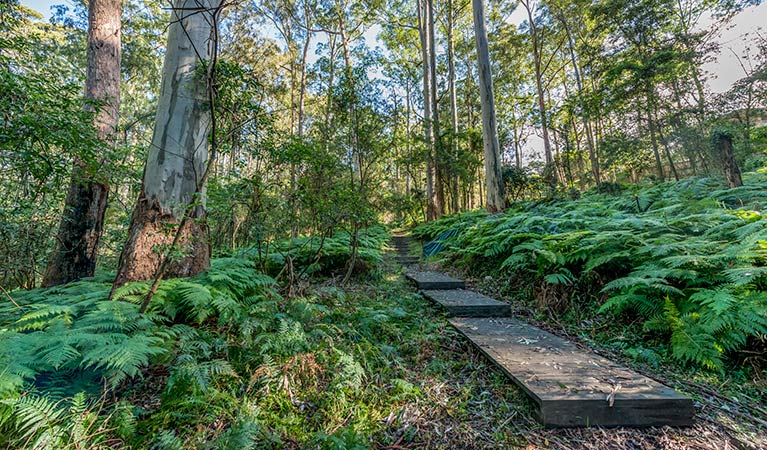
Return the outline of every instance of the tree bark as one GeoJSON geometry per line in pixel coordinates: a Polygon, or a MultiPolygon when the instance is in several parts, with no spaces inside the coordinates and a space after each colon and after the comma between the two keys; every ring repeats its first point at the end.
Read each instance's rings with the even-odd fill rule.
{"type": "MultiPolygon", "coordinates": [[[[298,123],[297,134],[299,138],[303,137],[305,113],[306,76],[307,58],[311,40],[312,34],[311,32],[307,30],[307,35],[305,39],[302,54],[300,69],[299,101],[298,108],[298,123]]],[[[309,24],[309,16],[310,12],[307,11],[306,15],[307,29],[309,24]]]]}
{"type": "Polygon", "coordinates": [[[351,159],[353,167],[352,174],[352,183],[355,173],[359,181],[360,190],[364,184],[363,161],[361,150],[358,143],[356,112],[356,105],[357,101],[352,59],[351,54],[349,38],[346,27],[345,19],[343,15],[339,12],[339,32],[341,39],[341,43],[344,55],[345,66],[345,70],[352,100],[350,103],[349,108],[351,135],[351,159]]]}
{"type": "Polygon", "coordinates": [[[445,213],[445,188],[444,186],[447,176],[444,159],[444,150],[442,144],[440,129],[438,97],[437,90],[436,53],[436,47],[434,13],[434,7],[433,0],[425,0],[428,7],[426,16],[428,45],[429,50],[430,91],[429,100],[431,103],[431,115],[435,174],[434,178],[435,198],[435,215],[438,219],[445,213]]]}
{"type": "MultiPolygon", "coordinates": [[[[57,236],[57,242],[48,262],[42,285],[48,287],[73,281],[94,275],[99,244],[103,230],[109,187],[104,177],[97,177],[81,160],[74,160],[72,175],[57,236]]],[[[113,145],[118,122],[120,98],[121,33],[120,10],[120,0],[90,0],[88,14],[87,63],[85,89],[85,97],[101,103],[96,111],[94,124],[99,137],[108,146],[113,145]]]]}
{"type": "Polygon", "coordinates": [[[432,110],[431,94],[432,90],[431,85],[433,81],[431,78],[430,59],[431,52],[428,25],[428,14],[429,2],[426,0],[418,0],[418,8],[419,32],[421,43],[423,82],[423,112],[424,138],[427,150],[426,169],[426,186],[427,208],[426,221],[437,219],[437,205],[435,189],[435,181],[436,175],[435,171],[434,150],[434,132],[432,110]]]}
{"type": "Polygon", "coordinates": [[[163,276],[167,278],[193,276],[209,267],[210,254],[205,221],[205,200],[204,177],[208,160],[208,138],[211,131],[211,111],[207,82],[198,69],[203,62],[209,60],[213,54],[215,23],[212,12],[220,5],[220,0],[176,0],[172,14],[153,137],[144,171],[142,189],[133,214],[126,244],[121,255],[115,286],[130,281],[145,280],[155,277],[166,253],[172,258],[166,264],[163,276]],[[176,242],[175,248],[169,249],[187,212],[191,212],[176,242]],[[191,202],[198,202],[193,208],[191,202]]]}
{"type": "Polygon", "coordinates": [[[714,135],[714,141],[719,153],[728,185],[731,188],[742,186],[742,179],[740,170],[735,159],[733,151],[732,138],[728,133],[720,132],[714,135]]]}
{"type": "Polygon", "coordinates": [[[538,32],[533,15],[533,8],[529,0],[520,1],[525,8],[528,16],[531,38],[537,95],[541,124],[544,147],[545,165],[544,174],[551,185],[556,184],[557,170],[556,172],[555,163],[552,153],[549,135],[546,103],[543,85],[540,48],[538,32]]]}
{"type": "MultiPolygon", "coordinates": [[[[457,96],[455,81],[455,59],[454,36],[454,17],[453,4],[452,0],[448,0],[447,7],[448,11],[447,32],[448,62],[448,86],[450,99],[451,117],[451,133],[450,140],[451,162],[456,163],[458,156],[457,136],[458,132],[458,119],[457,96]]],[[[459,209],[459,182],[457,173],[453,173],[451,177],[452,200],[451,205],[451,212],[456,213],[459,209]]]]}
{"type": "Polygon", "coordinates": [[[478,68],[483,130],[485,177],[486,190],[486,208],[493,213],[502,211],[505,207],[500,158],[500,147],[497,132],[497,127],[489,53],[485,22],[484,6],[482,0],[472,0],[473,5],[474,27],[478,61],[478,68]]]}
{"type": "Polygon", "coordinates": [[[580,67],[577,61],[575,50],[575,46],[570,28],[563,13],[560,18],[567,35],[570,59],[573,66],[576,85],[579,97],[579,105],[581,108],[581,116],[585,131],[591,169],[596,185],[600,184],[601,180],[598,157],[593,139],[590,120],[588,114],[588,110],[583,97],[584,92],[582,84],[581,73],[580,67]]]}
{"type": "Polygon", "coordinates": [[[662,164],[656,130],[656,126],[652,112],[653,108],[652,99],[651,88],[648,81],[646,86],[647,96],[647,105],[646,118],[650,134],[652,147],[655,159],[657,173],[661,182],[665,181],[665,175],[662,164]]]}

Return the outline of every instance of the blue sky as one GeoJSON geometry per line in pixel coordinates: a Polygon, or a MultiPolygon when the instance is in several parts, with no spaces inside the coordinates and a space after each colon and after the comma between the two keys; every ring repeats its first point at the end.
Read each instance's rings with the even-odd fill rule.
{"type": "Polygon", "coordinates": [[[72,3],[65,0],[21,0],[20,3],[37,11],[41,13],[47,20],[50,16],[51,12],[50,10],[50,6],[56,4],[70,4],[72,3]]]}

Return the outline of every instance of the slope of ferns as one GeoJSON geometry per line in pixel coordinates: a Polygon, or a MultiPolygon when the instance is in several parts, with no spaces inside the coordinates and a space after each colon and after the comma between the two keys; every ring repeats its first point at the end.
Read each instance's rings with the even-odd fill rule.
{"type": "MultiPolygon", "coordinates": [[[[334,315],[325,307],[300,299],[294,301],[281,298],[274,279],[262,273],[256,251],[248,250],[238,256],[214,259],[209,270],[193,278],[163,280],[146,314],[138,313],[139,305],[149,287],[149,282],[130,283],[116,290],[115,300],[108,300],[112,276],[104,275],[53,288],[11,292],[0,306],[0,448],[60,449],[65,448],[118,448],[130,442],[138,448],[187,448],[195,433],[185,433],[184,439],[176,430],[195,429],[212,441],[210,448],[254,448],[255,442],[270,442],[271,437],[257,426],[255,414],[245,399],[262,388],[275,390],[307,370],[320,370],[318,363],[306,355],[321,345],[334,349],[321,362],[338,389],[354,389],[365,375],[359,363],[341,347],[332,345],[339,328],[324,324],[305,329],[317,317],[334,315]],[[146,388],[154,389],[163,407],[152,412],[120,398],[142,395],[146,388]],[[210,422],[227,423],[227,429],[207,430],[210,422]]],[[[350,255],[348,236],[329,236],[321,248],[282,243],[274,246],[271,256],[293,254],[298,268],[303,264],[313,264],[316,270],[332,270],[350,255]],[[311,254],[311,261],[296,248],[311,254]]],[[[378,260],[389,234],[380,226],[361,234],[360,259],[372,263],[378,260]]],[[[386,314],[373,310],[360,312],[362,323],[370,322],[379,335],[386,314]]]]}
{"type": "Polygon", "coordinates": [[[767,176],[750,173],[742,188],[723,190],[718,179],[695,178],[611,196],[592,193],[577,200],[519,203],[502,215],[491,216],[483,212],[464,213],[420,226],[414,233],[422,239],[431,239],[451,229],[458,232],[445,242],[447,259],[477,274],[493,274],[504,280],[512,292],[521,293],[521,299],[535,299],[538,306],[556,314],[573,309],[625,319],[626,324],[640,318],[645,338],[666,342],[671,355],[681,362],[723,371],[725,359],[759,343],[764,346],[767,322],[767,219],[760,210],[767,200],[767,176]]]}

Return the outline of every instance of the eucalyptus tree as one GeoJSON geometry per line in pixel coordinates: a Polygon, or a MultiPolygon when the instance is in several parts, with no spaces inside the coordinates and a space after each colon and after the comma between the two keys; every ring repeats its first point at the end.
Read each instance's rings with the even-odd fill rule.
{"type": "MultiPolygon", "coordinates": [[[[448,93],[450,101],[450,110],[451,132],[449,136],[449,142],[450,156],[453,163],[457,159],[458,153],[458,145],[457,136],[459,131],[458,124],[458,106],[456,82],[455,39],[455,23],[457,19],[457,15],[453,0],[448,0],[446,6],[446,29],[447,51],[448,87],[448,93]]],[[[451,212],[455,213],[459,211],[459,178],[456,170],[450,170],[450,177],[448,181],[451,189],[451,212]]]]}
{"type": "Polygon", "coordinates": [[[0,124],[0,252],[0,286],[7,290],[19,288],[31,289],[39,285],[41,270],[51,249],[60,219],[59,212],[64,199],[62,186],[70,179],[73,159],[79,160],[87,171],[97,169],[103,146],[93,127],[95,111],[82,95],[80,55],[69,50],[81,48],[79,40],[85,41],[84,29],[61,24],[43,24],[38,14],[14,1],[0,3],[0,124]]]}
{"type": "Polygon", "coordinates": [[[541,27],[536,17],[539,7],[537,0],[520,0],[520,4],[524,7],[528,18],[527,25],[530,36],[530,46],[535,72],[535,82],[537,95],[538,110],[544,149],[545,165],[544,172],[546,177],[552,185],[556,183],[556,163],[553,157],[548,122],[547,97],[545,91],[544,74],[548,70],[548,65],[545,59],[543,47],[545,42],[541,27]]]}
{"type": "Polygon", "coordinates": [[[491,43],[490,51],[494,59],[496,74],[493,80],[498,117],[499,137],[503,155],[509,149],[513,155],[514,163],[518,168],[522,168],[522,151],[533,129],[531,121],[534,111],[536,100],[534,85],[529,81],[533,79],[533,64],[527,56],[528,41],[529,36],[519,31],[516,25],[499,20],[495,32],[496,39],[491,43]]]}
{"type": "Polygon", "coordinates": [[[404,121],[404,130],[398,131],[396,164],[398,174],[404,174],[404,184],[397,187],[403,189],[405,196],[409,196],[415,192],[422,192],[424,187],[423,168],[428,157],[423,154],[423,141],[416,138],[418,117],[415,108],[419,94],[418,86],[422,72],[422,55],[419,45],[420,34],[417,25],[410,23],[415,22],[409,0],[406,4],[399,2],[390,2],[386,9],[399,20],[389,20],[384,22],[379,38],[389,50],[384,61],[384,75],[391,80],[396,95],[400,95],[399,120],[394,125],[399,128],[404,121]]]}
{"type": "Polygon", "coordinates": [[[497,132],[497,122],[493,89],[491,68],[486,30],[484,6],[482,0],[473,0],[472,4],[473,10],[475,36],[477,53],[479,82],[482,114],[482,123],[484,150],[486,201],[485,207],[493,213],[502,211],[505,207],[505,200],[503,192],[503,182],[501,170],[500,147],[497,132]]]}
{"type": "MultiPolygon", "coordinates": [[[[581,0],[571,0],[567,1],[555,0],[549,0],[548,5],[549,12],[565,37],[566,51],[575,85],[575,91],[567,97],[574,99],[571,103],[571,113],[579,118],[583,128],[583,138],[587,147],[591,173],[594,183],[598,185],[601,181],[597,144],[595,140],[591,116],[587,98],[588,92],[584,73],[591,75],[590,67],[583,68],[589,64],[583,53],[588,53],[590,49],[603,44],[601,34],[593,32],[593,24],[588,24],[588,17],[582,12],[588,8],[589,4],[581,0]]],[[[574,134],[578,132],[575,120],[572,124],[574,134]]],[[[582,140],[579,136],[575,136],[576,146],[582,140]]]]}
{"type": "Polygon", "coordinates": [[[439,133],[438,128],[438,117],[436,100],[434,96],[436,92],[436,71],[432,69],[432,63],[435,59],[435,53],[433,37],[433,0],[417,0],[417,9],[418,27],[421,44],[422,63],[423,99],[423,115],[424,139],[428,153],[426,164],[426,184],[427,220],[437,219],[441,214],[439,199],[437,194],[439,179],[437,168],[437,150],[439,133]]]}
{"type": "MultiPolygon", "coordinates": [[[[54,286],[94,275],[99,244],[104,228],[104,219],[109,191],[109,185],[106,174],[87,167],[81,160],[75,159],[69,188],[56,240],[56,245],[49,259],[42,286],[54,286]]],[[[106,148],[105,155],[110,153],[109,148],[113,145],[118,123],[120,96],[120,63],[121,55],[120,0],[92,0],[88,5],[88,29],[85,97],[94,101],[88,107],[95,108],[94,124],[106,148]]]]}
{"type": "Polygon", "coordinates": [[[661,125],[658,120],[659,100],[658,86],[673,68],[676,56],[673,44],[663,38],[668,31],[669,19],[668,11],[673,7],[670,0],[660,2],[645,0],[638,2],[623,0],[604,0],[594,5],[591,11],[594,19],[609,30],[611,40],[616,43],[615,48],[603,50],[603,54],[611,54],[606,66],[607,75],[603,82],[603,87],[612,92],[612,97],[621,102],[631,101],[635,107],[637,122],[643,124],[649,136],[657,176],[661,181],[667,177],[662,152],[664,152],[669,168],[673,175],[678,176],[669,147],[664,145],[661,125]]]}
{"type": "Polygon", "coordinates": [[[215,121],[211,121],[211,110],[214,99],[214,71],[218,48],[218,17],[221,10],[221,0],[177,0],[172,11],[153,138],[145,166],[141,191],[134,210],[126,242],[120,258],[115,287],[129,281],[155,279],[153,290],[163,276],[191,276],[204,270],[209,266],[210,256],[205,220],[205,183],[210,171],[213,155],[209,155],[209,137],[215,134],[215,121]]]}

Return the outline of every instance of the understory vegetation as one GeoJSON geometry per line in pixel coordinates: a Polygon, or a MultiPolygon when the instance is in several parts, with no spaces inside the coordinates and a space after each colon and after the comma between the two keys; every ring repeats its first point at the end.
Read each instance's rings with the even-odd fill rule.
{"type": "MultiPolygon", "coordinates": [[[[107,274],[57,287],[16,293],[0,310],[0,446],[11,448],[59,449],[64,448],[267,448],[309,445],[324,448],[369,448],[371,436],[392,424],[401,405],[422,395],[418,387],[407,380],[414,359],[423,357],[422,348],[441,335],[417,310],[417,297],[388,282],[380,270],[381,252],[388,235],[384,228],[378,227],[361,232],[359,258],[369,264],[354,289],[318,279],[299,296],[285,297],[275,279],[259,270],[258,252],[252,249],[233,256],[214,259],[209,270],[193,278],[163,280],[146,315],[138,312],[149,283],[131,283],[117,289],[114,300],[108,300],[112,277],[107,274]]],[[[320,239],[301,238],[275,243],[267,259],[294,258],[298,271],[342,274],[350,256],[349,235],[328,236],[320,248],[320,239]]]]}
{"type": "Polygon", "coordinates": [[[679,182],[627,188],[616,184],[595,189],[576,200],[550,199],[517,203],[500,216],[479,212],[462,213],[419,226],[414,233],[425,241],[442,237],[444,250],[440,255],[450,263],[478,276],[491,275],[500,280],[505,292],[556,321],[566,320],[588,330],[609,330],[604,336],[627,355],[655,365],[667,355],[684,365],[733,374],[752,367],[754,377],[761,378],[767,350],[767,219],[762,212],[767,181],[765,173],[749,173],[743,187],[724,190],[721,179],[709,177],[690,178],[679,182]]]}

